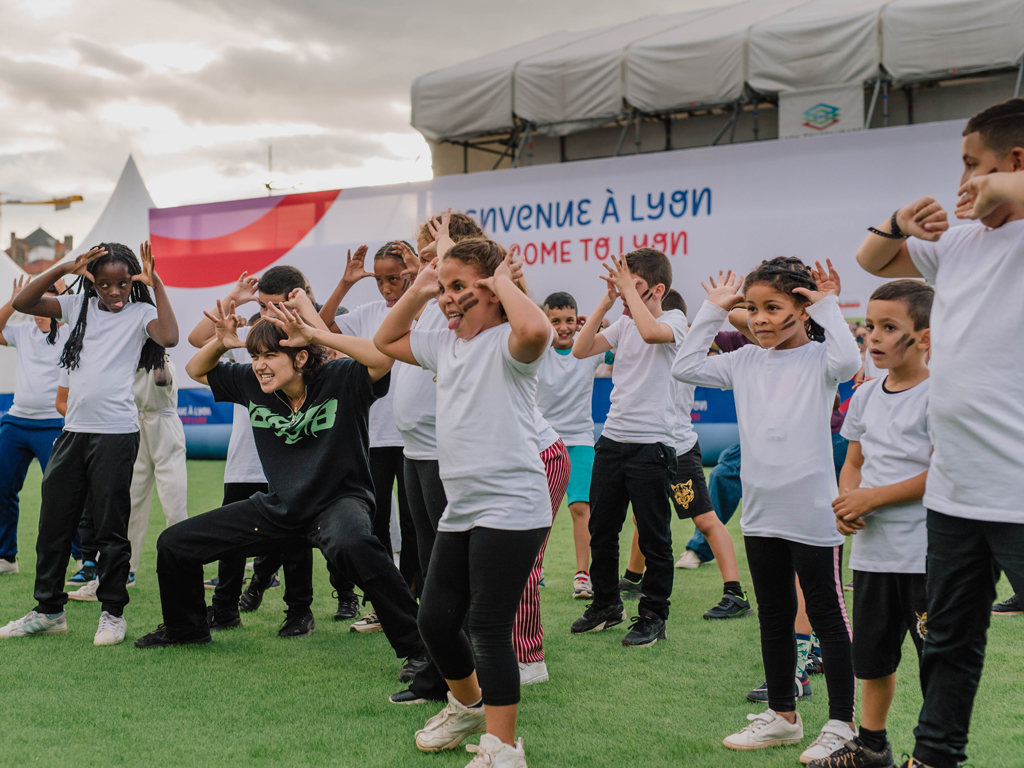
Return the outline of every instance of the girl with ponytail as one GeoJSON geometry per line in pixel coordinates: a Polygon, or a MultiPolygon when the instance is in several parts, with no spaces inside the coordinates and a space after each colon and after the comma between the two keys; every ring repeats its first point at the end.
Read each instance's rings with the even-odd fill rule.
{"type": "Polygon", "coordinates": [[[837,490],[829,422],[838,385],[850,379],[860,368],[860,353],[838,305],[839,279],[833,267],[811,269],[795,258],[776,258],[763,262],[745,278],[729,273],[704,285],[708,294],[673,364],[672,376],[685,383],[734,391],[743,457],[741,473],[744,503],[742,531],[757,602],[769,708],[753,716],[745,727],[724,739],[724,746],[741,751],[801,742],[804,729],[795,705],[802,681],[796,677],[797,649],[794,627],[798,606],[794,575],[799,578],[809,620],[822,649],[829,704],[829,719],[814,742],[802,754],[801,763],[826,758],[855,736],[853,728],[855,683],[851,655],[851,631],[845,607],[840,570],[844,537],[836,531],[832,502],[837,490]],[[706,354],[729,311],[745,306],[748,331],[760,343],[714,357],[706,354]]]}
{"type": "Polygon", "coordinates": [[[73,539],[86,506],[90,508],[99,554],[99,584],[96,595],[103,607],[94,645],[113,645],[123,641],[126,627],[122,612],[129,599],[126,584],[130,568],[131,547],[127,536],[132,470],[140,443],[138,415],[133,388],[135,371],[142,366],[148,371],[161,366],[165,349],[178,343],[177,324],[147,241],[140,248],[141,262],[127,246],[107,242],[68,262],[58,264],[25,286],[12,302],[16,311],[56,319],[72,325],[59,361],[69,374],[69,398],[63,431],[57,439],[42,484],[35,590],[36,608],[23,617],[0,628],[0,639],[39,634],[66,634],[64,578],[73,539]],[[70,273],[79,276],[77,294],[46,297],[47,288],[70,273]]]}
{"type": "MultiPolygon", "coordinates": [[[[14,282],[12,299],[0,308],[0,345],[15,347],[17,354],[17,372],[13,405],[0,421],[0,575],[18,573],[17,552],[17,529],[19,514],[19,495],[32,457],[37,458],[44,472],[49,461],[54,441],[59,437],[64,421],[55,406],[58,383],[58,362],[63,344],[68,336],[68,328],[54,319],[36,316],[32,322],[7,325],[14,312],[13,301],[26,285],[28,278],[24,276],[14,282]]],[[[65,291],[63,280],[46,290],[55,295],[65,291]]]]}

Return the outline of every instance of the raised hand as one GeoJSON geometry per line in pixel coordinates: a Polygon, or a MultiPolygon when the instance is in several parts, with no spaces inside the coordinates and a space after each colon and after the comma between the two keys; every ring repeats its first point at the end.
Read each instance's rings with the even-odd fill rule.
{"type": "Polygon", "coordinates": [[[440,289],[438,269],[439,260],[436,256],[432,261],[420,267],[412,287],[411,291],[418,295],[428,298],[433,298],[440,294],[440,289]]]}
{"type": "Polygon", "coordinates": [[[27,275],[23,275],[18,278],[14,279],[11,299],[12,303],[14,299],[27,284],[29,279],[27,275]]]}
{"type": "Polygon", "coordinates": [[[701,284],[708,294],[708,300],[725,310],[730,311],[743,303],[744,299],[742,291],[743,287],[744,276],[734,274],[732,270],[724,273],[720,271],[717,282],[713,277],[709,276],[708,282],[702,281],[701,284]]]}
{"type": "Polygon", "coordinates": [[[611,264],[604,262],[603,266],[608,271],[609,275],[603,277],[622,294],[631,287],[638,288],[640,281],[630,270],[627,263],[624,255],[617,256],[611,254],[610,259],[611,264]]]}
{"type": "Polygon", "coordinates": [[[428,264],[437,258],[437,240],[432,240],[431,242],[419,250],[418,257],[422,264],[428,264]]]}
{"type": "Polygon", "coordinates": [[[287,338],[281,341],[282,346],[295,347],[305,347],[314,342],[316,329],[305,323],[297,309],[290,307],[286,304],[276,305],[271,302],[268,306],[274,316],[269,315],[264,318],[275,325],[287,334],[287,338]]]}
{"type": "Polygon", "coordinates": [[[973,177],[962,184],[958,191],[959,198],[955,210],[955,217],[962,219],[979,219],[991,213],[995,207],[1008,200],[999,194],[998,182],[1005,174],[1000,173],[973,177]]]}
{"type": "Polygon", "coordinates": [[[436,252],[439,257],[443,257],[454,244],[450,236],[449,231],[451,208],[449,207],[441,217],[432,219],[427,222],[427,227],[434,239],[436,246],[436,252]]]}
{"type": "Polygon", "coordinates": [[[401,276],[414,280],[417,274],[420,266],[420,260],[418,255],[405,243],[397,240],[390,248],[388,252],[391,256],[400,258],[406,268],[401,272],[401,276]]]}
{"type": "Polygon", "coordinates": [[[518,250],[518,246],[513,246],[506,253],[505,257],[496,269],[492,276],[475,281],[474,286],[478,288],[485,288],[496,293],[496,284],[499,279],[505,277],[514,283],[518,277],[521,278],[523,273],[522,260],[515,260],[518,250]]]}
{"type": "Polygon", "coordinates": [[[897,214],[897,223],[901,231],[906,235],[929,241],[938,241],[942,234],[948,227],[947,214],[940,204],[931,197],[924,197],[913,203],[900,209],[897,214]]]}
{"type": "Polygon", "coordinates": [[[87,269],[88,264],[108,254],[106,249],[101,246],[97,246],[85,253],[79,255],[73,263],[67,273],[74,274],[85,277],[92,282],[92,276],[87,269]]]}
{"type": "Polygon", "coordinates": [[[243,271],[229,295],[235,302],[238,306],[255,300],[258,289],[258,278],[255,276],[250,276],[247,271],[243,271]]]}
{"type": "Polygon", "coordinates": [[[66,283],[62,277],[53,284],[53,288],[57,291],[58,294],[62,294],[67,291],[67,287],[66,283]]]}
{"type": "Polygon", "coordinates": [[[827,270],[817,261],[815,261],[815,267],[810,269],[811,274],[817,285],[818,291],[839,296],[841,289],[841,283],[840,278],[830,259],[826,259],[827,270]]]}
{"type": "Polygon", "coordinates": [[[142,269],[141,273],[132,276],[132,282],[140,282],[149,287],[153,288],[155,279],[155,261],[152,255],[151,246],[148,240],[140,244],[140,260],[142,269]]]}
{"type": "Polygon", "coordinates": [[[235,301],[230,301],[225,311],[221,300],[217,300],[217,305],[215,311],[211,313],[204,310],[204,315],[214,324],[216,337],[225,348],[232,349],[246,346],[237,336],[237,330],[245,324],[245,319],[235,314],[235,301]]]}
{"type": "Polygon", "coordinates": [[[316,311],[315,306],[306,291],[301,288],[296,288],[289,292],[284,305],[290,309],[301,309],[303,308],[310,309],[315,313],[316,311]]]}
{"type": "Polygon", "coordinates": [[[363,245],[358,248],[354,254],[349,250],[347,254],[346,267],[341,281],[351,286],[363,279],[368,277],[373,279],[374,273],[365,271],[364,264],[369,246],[363,245]]]}

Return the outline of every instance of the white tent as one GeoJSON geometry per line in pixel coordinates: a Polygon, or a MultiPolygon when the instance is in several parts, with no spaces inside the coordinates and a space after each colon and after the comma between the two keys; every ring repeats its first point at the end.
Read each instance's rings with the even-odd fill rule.
{"type": "Polygon", "coordinates": [[[78,244],[67,258],[74,258],[102,242],[119,242],[127,245],[137,252],[139,244],[149,239],[149,210],[156,207],[148,191],[132,156],[129,156],[116,185],[103,211],[90,231],[78,244]]]}
{"type": "Polygon", "coordinates": [[[413,125],[431,140],[453,139],[513,129],[517,117],[541,133],[562,135],[625,115],[632,107],[646,113],[665,113],[734,102],[744,96],[746,86],[770,95],[835,85],[855,86],[884,75],[898,83],[1017,66],[1024,55],[1024,0],[748,0],[731,6],[697,12],[649,17],[630,23],[573,35],[558,33],[421,77],[412,84],[413,125]]]}
{"type": "Polygon", "coordinates": [[[550,126],[542,132],[554,135],[566,135],[591,125],[599,125],[620,115],[623,109],[622,69],[623,59],[630,44],[663,31],[708,15],[711,10],[667,15],[653,15],[628,24],[604,28],[575,42],[521,61],[516,68],[514,77],[515,111],[518,116],[538,126],[550,126]]]}

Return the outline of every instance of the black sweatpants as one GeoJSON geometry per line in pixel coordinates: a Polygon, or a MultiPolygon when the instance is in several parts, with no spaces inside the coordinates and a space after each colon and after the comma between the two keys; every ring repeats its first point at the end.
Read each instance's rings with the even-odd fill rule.
{"type": "Polygon", "coordinates": [[[351,496],[342,498],[298,528],[285,527],[267,517],[251,500],[237,502],[197,516],[164,530],[157,542],[157,568],[164,622],[171,637],[182,640],[207,637],[209,633],[203,587],[203,564],[228,557],[257,556],[311,545],[320,548],[327,560],[340,570],[353,576],[373,603],[385,634],[399,657],[418,654],[423,648],[416,625],[416,602],[384,548],[373,534],[368,504],[351,496]]]}
{"type": "MultiPolygon", "coordinates": [[[[446,494],[439,476],[439,466],[437,460],[414,460],[406,457],[404,461],[405,486],[411,515],[415,526],[420,569],[425,578],[429,571],[432,550],[437,533],[437,526],[447,504],[446,494]]],[[[412,691],[423,698],[445,701],[448,687],[432,658],[427,666],[417,677],[410,687],[412,691]]]]}
{"type": "Polygon", "coordinates": [[[797,652],[794,625],[798,609],[794,574],[799,577],[809,620],[821,647],[829,700],[829,718],[851,723],[854,718],[855,683],[851,652],[852,634],[843,596],[841,575],[842,545],[831,547],[806,545],[780,538],[744,536],[744,541],[758,609],[762,654],[768,689],[769,707],[777,712],[795,712],[794,680],[797,652]]]}
{"type": "Polygon", "coordinates": [[[671,528],[670,486],[676,470],[676,455],[674,449],[661,443],[645,444],[620,443],[603,436],[597,440],[590,488],[591,510],[589,528],[591,539],[591,572],[595,607],[608,608],[621,603],[618,586],[619,574],[619,538],[630,504],[635,515],[640,549],[646,559],[646,570],[643,577],[639,607],[640,615],[649,610],[664,619],[668,618],[674,571],[671,528]]]}
{"type": "Polygon", "coordinates": [[[375,491],[376,505],[372,529],[388,552],[392,553],[390,525],[391,519],[391,494],[397,480],[397,492],[402,550],[398,567],[405,581],[417,594],[421,591],[423,582],[416,541],[416,528],[410,512],[406,491],[403,446],[388,446],[384,447],[370,447],[369,452],[369,461],[372,479],[375,491]]]}
{"type": "Polygon", "coordinates": [[[915,732],[914,758],[934,768],[954,768],[964,760],[973,705],[982,672],[991,609],[1001,569],[1005,570],[1017,595],[1024,595],[1024,524],[989,522],[956,517],[929,510],[927,514],[928,539],[927,574],[928,615],[927,628],[921,662],[922,707],[915,732]]]}
{"type": "MultiPolygon", "coordinates": [[[[284,600],[290,611],[301,612],[309,609],[313,598],[312,575],[313,560],[311,547],[301,547],[297,549],[276,552],[257,558],[254,563],[254,573],[263,584],[268,584],[275,573],[283,566],[284,576],[284,600]]],[[[218,583],[211,602],[220,613],[237,614],[245,577],[245,557],[228,557],[220,560],[218,568],[218,583]]],[[[268,492],[267,483],[224,483],[223,506],[248,499],[254,494],[268,492]]]]}
{"type": "Polygon", "coordinates": [[[104,611],[120,617],[129,600],[126,583],[130,570],[131,545],[127,535],[131,504],[130,489],[134,465],[140,442],[139,433],[105,434],[64,432],[56,439],[42,483],[35,586],[36,610],[42,613],[59,613],[67,602],[64,584],[71,545],[82,519],[84,509],[88,507],[93,523],[92,537],[99,554],[97,597],[104,611]]]}
{"type": "Polygon", "coordinates": [[[550,528],[541,528],[521,531],[474,528],[464,532],[439,532],[435,540],[432,558],[420,606],[419,621],[420,632],[431,656],[447,680],[462,680],[476,671],[485,705],[500,706],[517,704],[520,699],[519,669],[512,641],[512,630],[517,610],[531,570],[550,528]],[[468,617],[469,638],[463,628],[468,617]]]}

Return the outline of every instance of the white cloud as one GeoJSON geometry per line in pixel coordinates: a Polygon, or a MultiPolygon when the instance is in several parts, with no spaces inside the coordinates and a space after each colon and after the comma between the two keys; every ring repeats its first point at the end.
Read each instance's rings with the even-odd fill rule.
{"type": "Polygon", "coordinates": [[[121,52],[145,64],[155,71],[163,73],[175,72],[180,73],[191,73],[199,71],[217,58],[217,50],[201,43],[173,42],[148,42],[123,48],[121,52]]]}

